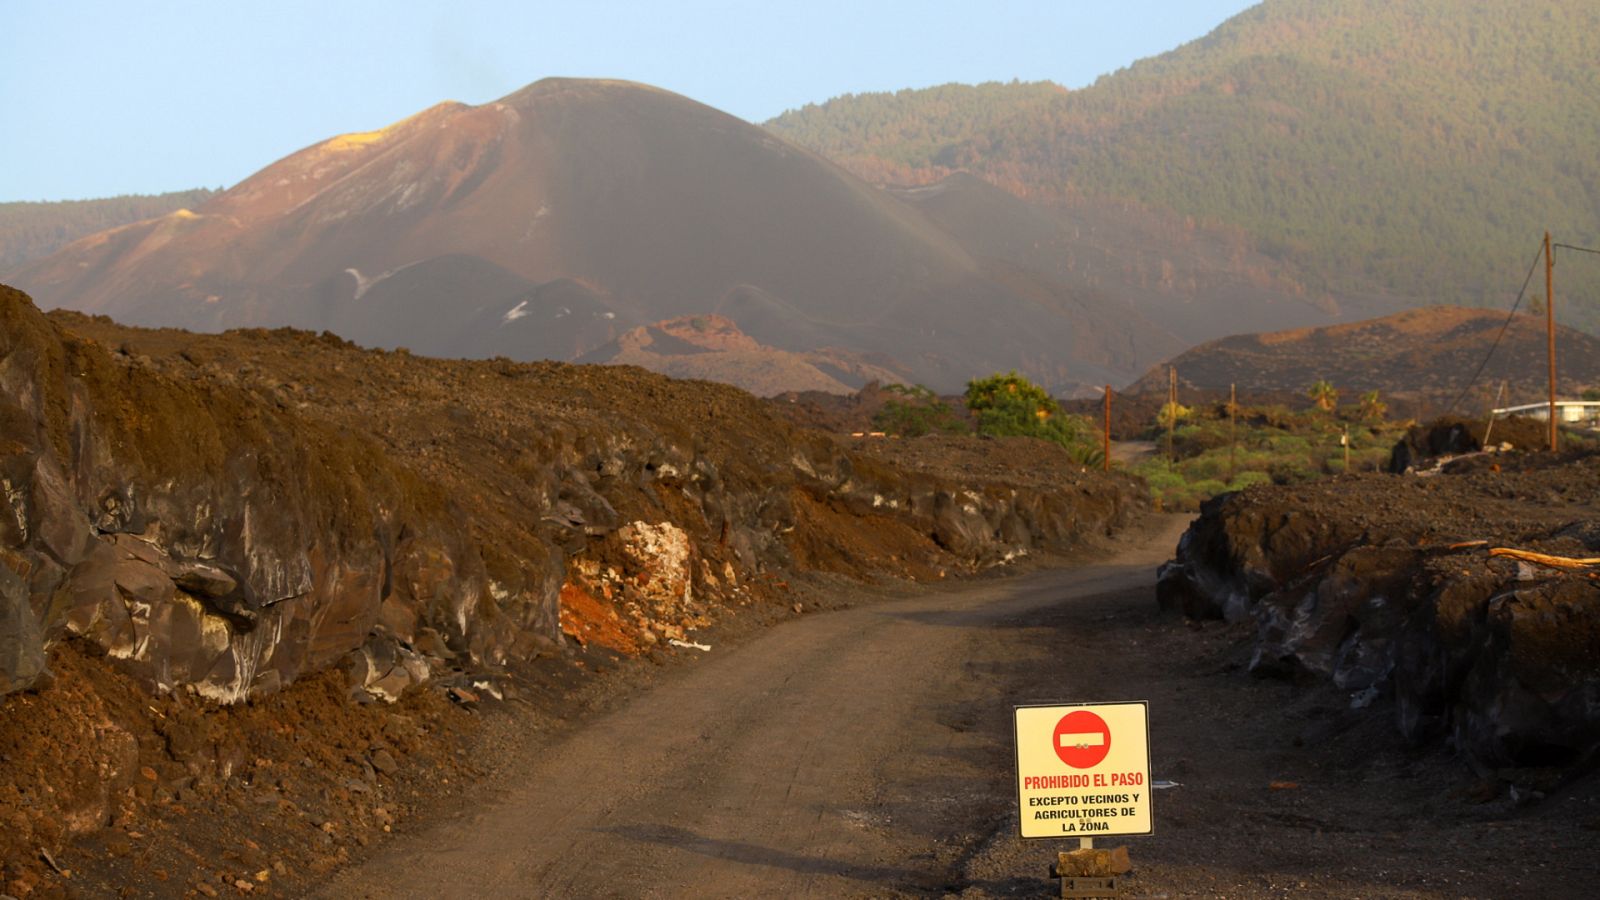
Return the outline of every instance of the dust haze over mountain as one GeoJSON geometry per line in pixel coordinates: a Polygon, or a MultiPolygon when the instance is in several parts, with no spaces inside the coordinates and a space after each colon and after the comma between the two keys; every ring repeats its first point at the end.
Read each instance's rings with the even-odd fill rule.
{"type": "MultiPolygon", "coordinates": [[[[1463,411],[1479,412],[1497,396],[1500,383],[1506,382],[1505,404],[1536,402],[1546,397],[1546,324],[1543,317],[1455,307],[1434,307],[1407,311],[1379,318],[1329,326],[1229,336],[1193,347],[1171,360],[1185,386],[1226,393],[1232,384],[1255,392],[1303,394],[1315,381],[1327,379],[1350,400],[1359,392],[1379,390],[1386,396],[1411,396],[1450,403],[1470,389],[1463,411]]],[[[1556,348],[1560,366],[1559,389],[1567,395],[1600,385],[1600,339],[1576,329],[1557,326],[1556,348]]],[[[1129,392],[1165,392],[1169,379],[1164,366],[1129,386],[1129,392]]]]}
{"type": "MultiPolygon", "coordinates": [[[[1592,163],[1583,152],[1588,12],[1568,1],[1512,26],[1496,3],[1458,11],[1428,0],[1383,5],[1277,0],[1242,13],[1206,37],[1070,92],[1050,83],[960,86],[841,97],[753,126],[676,94],[626,82],[550,78],[480,107],[445,102],[378,132],[342,135],[304,149],[192,208],[90,237],[13,275],[44,304],[104,313],[130,323],[212,330],[256,324],[328,329],[361,343],[441,356],[638,362],[677,375],[719,379],[761,390],[857,389],[870,371],[953,391],[971,377],[1014,368],[1064,395],[1127,382],[1184,347],[1237,334],[1335,324],[1443,302],[1499,306],[1514,281],[1540,215],[1578,243],[1595,226],[1592,163]],[[719,315],[756,345],[663,354],[626,335],[672,321],[719,315]],[[1520,65],[1529,48],[1549,44],[1550,70],[1520,65]]],[[[1600,267],[1563,264],[1561,316],[1578,325],[1593,319],[1600,267]]]]}
{"type": "MultiPolygon", "coordinates": [[[[682,316],[721,315],[764,346],[795,354],[830,348],[844,354],[874,354],[914,380],[950,390],[974,375],[1015,367],[1061,391],[1128,378],[1182,344],[1109,294],[1094,297],[1010,259],[1001,266],[950,229],[950,215],[932,216],[763,130],[685,98],[632,83],[551,78],[481,107],[445,102],[380,131],[338,136],[283,159],[197,207],[86,238],[14,276],[44,304],[102,313],[130,323],[206,330],[282,325],[331,330],[364,345],[405,346],[424,355],[572,359],[591,354],[635,328],[682,316]]],[[[782,387],[815,387],[803,376],[782,387]]]]}
{"type": "Polygon", "coordinates": [[[1047,280],[1074,286],[1063,302],[1100,326],[1076,334],[1070,353],[1115,331],[1102,323],[1108,318],[1126,315],[1125,306],[1188,345],[1234,333],[1241,329],[1267,329],[1308,325],[1361,316],[1378,307],[1370,298],[1308,294],[1285,267],[1255,250],[1238,232],[1196,226],[1194,222],[1133,207],[1033,204],[976,176],[961,171],[926,186],[888,188],[892,193],[917,207],[983,259],[991,276],[1012,283],[1047,280]]]}
{"type": "MultiPolygon", "coordinates": [[[[965,169],[1022,196],[1063,203],[1087,219],[1138,212],[1215,228],[1298,283],[1309,296],[1364,304],[1343,317],[1444,303],[1499,308],[1509,299],[1543,230],[1572,243],[1600,246],[1600,169],[1594,150],[1600,113],[1600,8],[1588,0],[1554,0],[1536,5],[1440,0],[1267,0],[1231,18],[1206,36],[1070,91],[1048,82],[962,85],[843,96],[786,113],[766,123],[774,132],[825,155],[875,183],[917,184],[965,169]]],[[[1557,309],[1565,322],[1600,329],[1600,265],[1574,264],[1561,275],[1572,301],[1557,309]]],[[[1282,322],[1252,323],[1213,301],[1202,301],[1237,331],[1284,327],[1282,322]]],[[[1140,252],[1181,252],[1182,240],[1168,240],[1140,252]]]]}

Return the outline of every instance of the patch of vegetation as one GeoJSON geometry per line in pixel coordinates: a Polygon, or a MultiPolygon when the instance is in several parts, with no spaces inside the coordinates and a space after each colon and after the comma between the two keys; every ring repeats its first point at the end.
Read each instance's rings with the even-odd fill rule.
{"type": "Polygon", "coordinates": [[[1349,441],[1348,470],[1355,472],[1381,470],[1409,423],[1390,421],[1373,413],[1383,405],[1377,396],[1364,396],[1359,404],[1322,408],[1333,388],[1319,381],[1320,389],[1307,392],[1314,405],[1301,412],[1282,406],[1240,407],[1231,425],[1226,403],[1182,416],[1172,434],[1172,458],[1166,456],[1166,416],[1154,423],[1147,437],[1157,442],[1158,453],[1129,467],[1148,482],[1152,496],[1165,510],[1196,510],[1201,502],[1219,494],[1265,483],[1294,484],[1346,472],[1345,435],[1349,441]]]}
{"type": "Polygon", "coordinates": [[[965,396],[967,408],[975,414],[977,433],[995,436],[1029,436],[1051,441],[1064,447],[1075,461],[1084,465],[1099,465],[1104,458],[1095,428],[1086,418],[1066,413],[1046,391],[1013,371],[969,382],[965,396]]]}
{"type": "Polygon", "coordinates": [[[888,385],[883,389],[893,395],[873,417],[874,426],[885,433],[906,438],[939,433],[951,434],[974,433],[996,437],[1024,436],[1048,440],[1065,448],[1074,461],[1087,466],[1099,465],[1104,461],[1100,432],[1088,418],[1067,413],[1048,392],[1012,370],[969,382],[963,398],[967,416],[925,386],[888,385]]]}
{"type": "Polygon", "coordinates": [[[894,394],[874,416],[873,423],[877,430],[903,437],[915,437],[935,433],[970,433],[970,424],[953,408],[927,387],[921,385],[909,386],[892,384],[884,387],[884,391],[894,394]]]}

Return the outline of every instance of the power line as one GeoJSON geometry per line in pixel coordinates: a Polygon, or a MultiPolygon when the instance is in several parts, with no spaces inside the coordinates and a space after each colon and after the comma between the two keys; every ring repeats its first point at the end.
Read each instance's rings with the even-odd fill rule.
{"type": "Polygon", "coordinates": [[[1490,348],[1472,376],[1459,394],[1443,414],[1447,416],[1453,411],[1472,388],[1500,344],[1509,326],[1514,319],[1537,267],[1544,252],[1541,241],[1513,306],[1490,348]]]}
{"type": "Polygon", "coordinates": [[[1562,243],[1556,243],[1551,246],[1556,248],[1572,250],[1596,255],[1600,255],[1600,249],[1576,246],[1562,243]]]}

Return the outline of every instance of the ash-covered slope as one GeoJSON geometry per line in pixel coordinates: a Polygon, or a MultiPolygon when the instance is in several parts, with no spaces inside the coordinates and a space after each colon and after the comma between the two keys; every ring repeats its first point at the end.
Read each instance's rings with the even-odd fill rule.
{"type": "Polygon", "coordinates": [[[1066,289],[1048,280],[1022,288],[996,277],[956,239],[909,205],[755,126],[671,93],[622,82],[551,79],[478,107],[444,103],[380,131],[339,136],[287,157],[197,208],[92,236],[18,273],[15,280],[48,305],[106,314],[130,323],[206,330],[283,325],[334,331],[358,343],[407,347],[427,355],[573,359],[636,327],[678,316],[719,313],[764,344],[791,352],[836,347],[898,358],[919,380],[950,388],[977,374],[1018,367],[1055,386],[1123,379],[1160,355],[1142,351],[1127,317],[1064,301],[1066,289]]]}
{"type": "Polygon", "coordinates": [[[633,365],[676,378],[692,378],[730,383],[760,397],[770,397],[790,391],[815,391],[833,394],[850,394],[872,381],[897,385],[912,377],[889,360],[867,358],[847,351],[825,348],[803,352],[781,350],[763,345],[741,331],[731,319],[717,315],[679,317],[636,328],[577,361],[587,363],[633,365]]]}
{"type": "MultiPolygon", "coordinates": [[[[131,328],[65,311],[43,316],[22,293],[0,285],[0,695],[36,689],[44,706],[87,716],[81,663],[49,668],[67,640],[155,692],[227,702],[263,696],[320,669],[332,700],[394,698],[416,684],[498,681],[532,660],[583,645],[631,656],[719,620],[736,608],[773,601],[788,609],[784,579],[803,571],[927,578],[1004,562],[1024,550],[1065,548],[1127,522],[1146,502],[1132,479],[1083,471],[1056,445],[1020,437],[974,449],[1002,467],[952,478],[951,469],[874,459],[778,418],[769,404],[727,385],[676,381],[632,367],[441,360],[356,348],[334,336],[282,329],[207,334],[131,328]]],[[[10,812],[0,836],[0,867],[36,868],[68,838],[103,827],[114,812],[148,808],[155,791],[179,792],[179,777],[218,785],[252,771],[217,740],[138,741],[146,704],[133,703],[132,719],[93,719],[94,738],[57,748],[60,763],[41,763],[29,715],[0,716],[1,745],[28,747],[26,767],[0,767],[0,801],[10,812]]],[[[0,696],[9,712],[34,701],[0,696]]]]}
{"type": "MultiPolygon", "coordinates": [[[[1197,388],[1226,391],[1231,383],[1251,392],[1305,392],[1315,381],[1327,379],[1348,397],[1367,390],[1436,397],[1460,394],[1487,356],[1489,361],[1478,378],[1479,393],[1495,394],[1502,379],[1508,383],[1507,402],[1534,402],[1546,392],[1546,329],[1543,317],[1521,315],[1508,322],[1504,312],[1453,307],[1430,307],[1347,324],[1227,337],[1195,347],[1171,360],[1184,383],[1197,388]]],[[[1600,384],[1600,338],[1558,325],[1557,342],[1561,390],[1569,393],[1600,384]]],[[[1167,377],[1164,367],[1149,373],[1129,388],[1129,392],[1166,391],[1167,377]]]]}
{"type": "Polygon", "coordinates": [[[1061,546],[1120,521],[1134,504],[1131,482],[1088,474],[1039,443],[1048,485],[990,492],[978,508],[953,500],[972,488],[874,463],[863,470],[825,434],[791,427],[752,396],[723,385],[674,381],[633,368],[434,360],[355,348],[333,336],[283,330],[210,334],[132,329],[70,313],[42,316],[21,293],[0,286],[0,470],[10,499],[0,536],[0,694],[34,683],[42,673],[44,646],[68,633],[96,642],[159,690],[186,684],[223,701],[262,693],[353,653],[365,654],[357,684],[385,694],[430,675],[421,647],[468,665],[495,665],[527,657],[559,639],[562,590],[585,584],[616,600],[629,641],[711,615],[724,599],[744,598],[757,572],[797,566],[865,574],[875,559],[900,559],[910,573],[996,561],[1018,545],[1061,546]],[[677,588],[650,593],[659,578],[677,588]]]}

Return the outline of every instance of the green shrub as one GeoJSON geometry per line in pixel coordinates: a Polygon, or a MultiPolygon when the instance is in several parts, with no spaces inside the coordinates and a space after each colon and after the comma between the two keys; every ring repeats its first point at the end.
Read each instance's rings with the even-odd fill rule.
{"type": "Polygon", "coordinates": [[[1287,434],[1278,434],[1267,437],[1264,443],[1265,447],[1277,456],[1296,455],[1301,456],[1311,453],[1311,443],[1305,438],[1297,435],[1287,434]]]}
{"type": "Polygon", "coordinates": [[[1273,461],[1278,458],[1270,452],[1264,451],[1247,451],[1237,454],[1235,467],[1236,471],[1242,471],[1253,470],[1266,472],[1273,461]]]}
{"type": "Polygon", "coordinates": [[[966,406],[976,415],[978,433],[995,436],[1030,436],[1052,441],[1064,447],[1075,461],[1085,465],[1095,465],[1103,462],[1103,453],[1096,431],[1087,418],[1066,414],[1048,393],[1012,371],[969,382],[965,395],[966,406]]]}
{"type": "Polygon", "coordinates": [[[1228,486],[1229,490],[1236,491],[1260,484],[1267,484],[1273,482],[1271,477],[1266,471],[1250,470],[1240,472],[1228,486]]]}
{"type": "Polygon", "coordinates": [[[1194,457],[1219,448],[1225,449],[1231,444],[1226,423],[1219,423],[1213,420],[1208,420],[1182,426],[1174,431],[1174,452],[1181,459],[1194,457]]]}
{"type": "Polygon", "coordinates": [[[883,390],[899,396],[888,400],[873,418],[874,426],[880,431],[905,437],[916,437],[932,433],[959,433],[968,431],[969,427],[948,404],[944,403],[934,392],[923,386],[888,385],[883,390]]]}
{"type": "Polygon", "coordinates": [[[1199,502],[1230,490],[1228,485],[1217,479],[1206,479],[1190,484],[1187,492],[1188,498],[1198,505],[1199,502]]]}
{"type": "Polygon", "coordinates": [[[1179,464],[1179,469],[1185,477],[1192,481],[1211,480],[1226,478],[1228,466],[1227,452],[1212,453],[1186,460],[1179,464]]]}
{"type": "Polygon", "coordinates": [[[1320,471],[1320,466],[1315,467],[1307,460],[1303,458],[1284,458],[1273,462],[1268,468],[1267,473],[1273,483],[1282,485],[1291,484],[1312,480],[1317,477],[1320,471]]]}
{"type": "MultiPolygon", "coordinates": [[[[1230,427],[1224,404],[1199,409],[1174,431],[1174,464],[1161,452],[1131,468],[1148,482],[1152,497],[1169,509],[1192,509],[1213,495],[1266,483],[1293,484],[1345,471],[1343,447],[1339,444],[1340,431],[1325,411],[1294,413],[1282,407],[1263,407],[1241,411],[1236,427],[1230,427]]],[[[1350,428],[1352,472],[1382,467],[1399,432],[1399,425],[1379,421],[1375,424],[1351,423],[1350,428]]],[[[1153,434],[1160,447],[1164,432],[1153,434]]]]}
{"type": "Polygon", "coordinates": [[[1351,458],[1352,471],[1381,471],[1387,466],[1391,451],[1389,447],[1372,447],[1352,451],[1351,458]]]}
{"type": "Polygon", "coordinates": [[[1187,488],[1188,482],[1182,475],[1174,471],[1159,468],[1138,472],[1145,478],[1153,493],[1158,495],[1163,493],[1183,490],[1187,488]]]}

